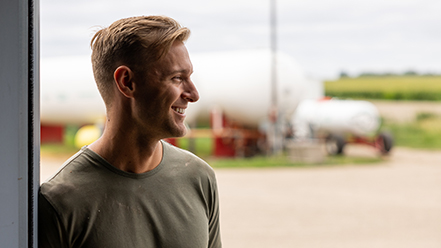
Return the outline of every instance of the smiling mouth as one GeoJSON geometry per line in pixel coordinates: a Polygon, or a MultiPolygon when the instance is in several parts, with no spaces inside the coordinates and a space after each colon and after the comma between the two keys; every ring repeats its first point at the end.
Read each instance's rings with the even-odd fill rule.
{"type": "Polygon", "coordinates": [[[176,112],[180,114],[185,114],[185,108],[172,107],[172,109],[176,112]]]}

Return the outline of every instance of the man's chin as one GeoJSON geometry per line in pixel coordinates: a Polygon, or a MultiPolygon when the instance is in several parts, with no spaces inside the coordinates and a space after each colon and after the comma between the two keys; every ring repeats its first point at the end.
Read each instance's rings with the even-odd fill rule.
{"type": "Polygon", "coordinates": [[[186,135],[188,130],[187,129],[184,125],[176,127],[174,130],[170,130],[173,132],[171,132],[171,136],[167,138],[178,138],[182,137],[186,135]]]}
{"type": "Polygon", "coordinates": [[[187,133],[188,131],[186,127],[184,126],[182,130],[181,128],[181,131],[179,135],[179,136],[176,137],[184,137],[187,133]]]}

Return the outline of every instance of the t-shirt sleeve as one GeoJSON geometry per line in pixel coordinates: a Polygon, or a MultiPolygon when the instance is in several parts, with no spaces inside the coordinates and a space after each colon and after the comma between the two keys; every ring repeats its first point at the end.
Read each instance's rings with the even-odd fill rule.
{"type": "Polygon", "coordinates": [[[214,180],[211,184],[211,193],[212,203],[210,207],[211,209],[209,219],[209,248],[218,248],[222,247],[221,240],[220,230],[219,211],[219,199],[217,185],[215,178],[214,180]]]}
{"type": "Polygon", "coordinates": [[[40,191],[38,198],[38,238],[39,248],[68,248],[64,241],[65,237],[61,222],[57,213],[54,208],[46,198],[40,191]]]}

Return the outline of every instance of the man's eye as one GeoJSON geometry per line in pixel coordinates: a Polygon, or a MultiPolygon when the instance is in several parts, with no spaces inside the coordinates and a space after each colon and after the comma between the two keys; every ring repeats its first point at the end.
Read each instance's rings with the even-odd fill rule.
{"type": "Polygon", "coordinates": [[[183,80],[182,77],[178,76],[174,77],[171,79],[177,82],[181,82],[183,80]]]}

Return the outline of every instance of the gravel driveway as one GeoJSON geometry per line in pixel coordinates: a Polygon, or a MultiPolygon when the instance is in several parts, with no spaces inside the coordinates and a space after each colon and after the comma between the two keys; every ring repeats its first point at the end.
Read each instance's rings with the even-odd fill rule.
{"type": "Polygon", "coordinates": [[[378,109],[381,116],[388,120],[396,122],[409,122],[414,121],[418,113],[430,113],[441,116],[441,102],[425,101],[398,101],[376,100],[370,100],[378,109]]]}
{"type": "Polygon", "coordinates": [[[261,247],[350,248],[413,248],[417,247],[434,248],[441,248],[441,153],[400,148],[392,151],[392,155],[385,163],[370,165],[352,165],[306,168],[255,169],[217,169],[217,174],[221,197],[221,221],[224,246],[229,248],[250,247],[257,248],[261,247]]]}

